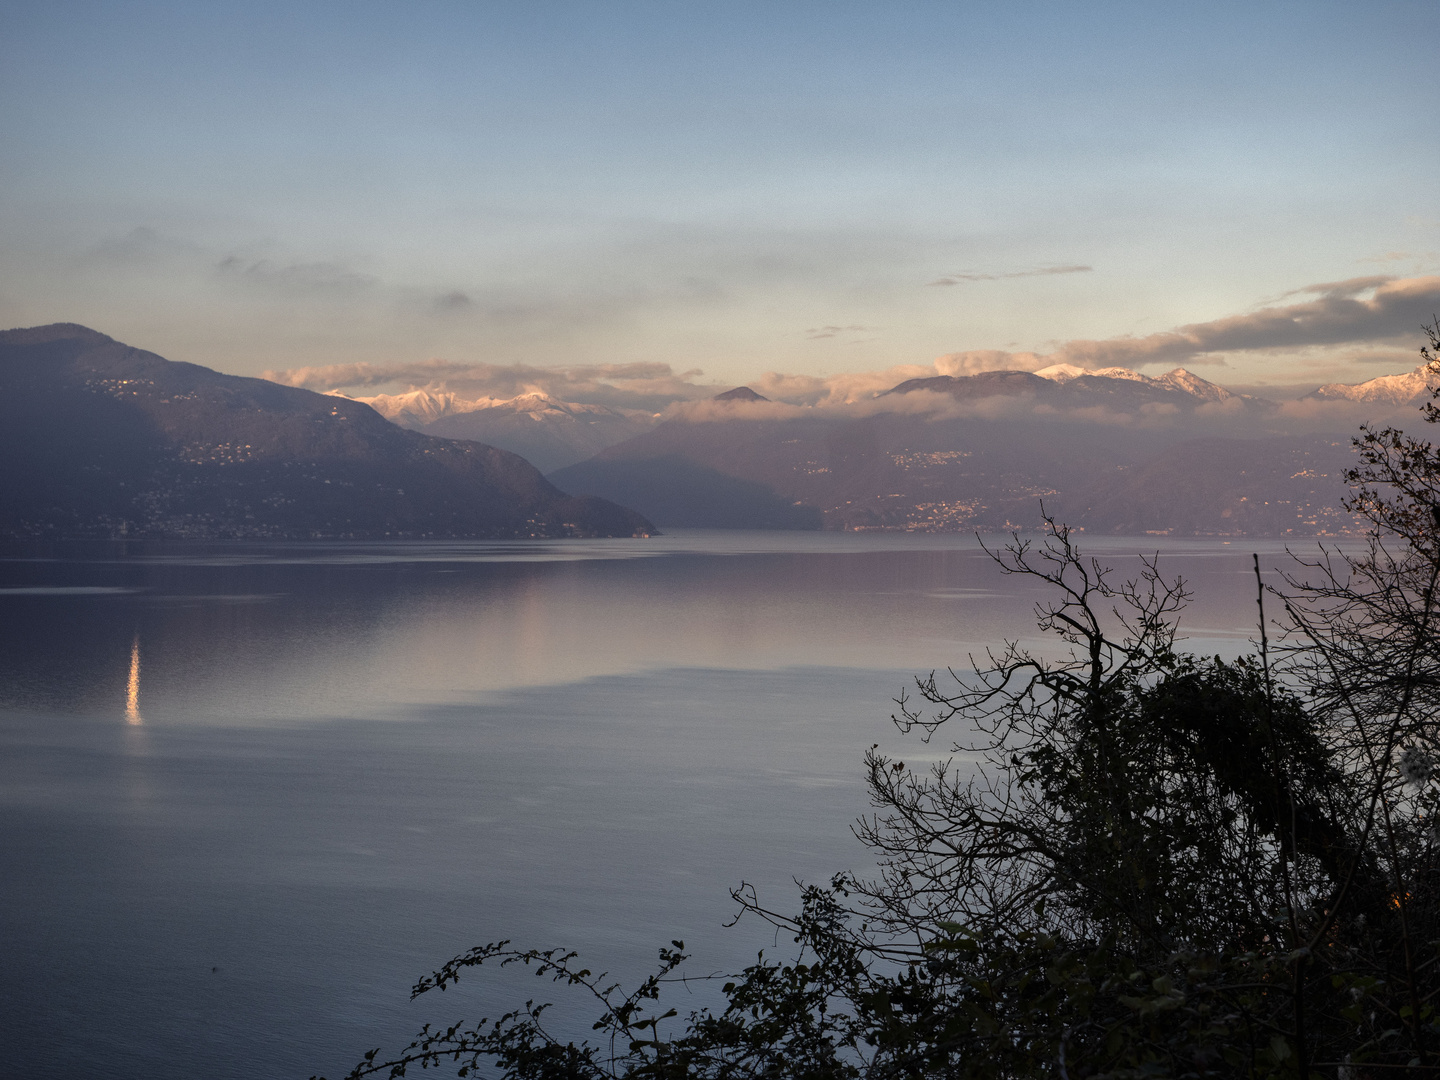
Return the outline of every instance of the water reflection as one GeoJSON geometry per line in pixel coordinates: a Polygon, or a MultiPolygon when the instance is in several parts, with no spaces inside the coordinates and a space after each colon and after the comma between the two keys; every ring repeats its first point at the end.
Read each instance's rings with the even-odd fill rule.
{"type": "MultiPolygon", "coordinates": [[[[971,537],[683,535],[649,541],[550,542],[545,544],[315,545],[92,546],[57,557],[0,559],[0,707],[113,717],[116,676],[130,668],[125,719],[138,722],[139,639],[145,640],[145,723],[247,723],[344,716],[390,717],[424,705],[470,702],[519,688],[562,685],[613,674],[709,667],[743,671],[819,666],[923,671],[952,665],[1002,639],[1032,632],[1036,583],[1000,574],[971,537]]],[[[1192,543],[1171,545],[1161,567],[1190,578],[1197,598],[1181,625],[1205,627],[1199,651],[1237,651],[1253,631],[1252,606],[1235,591],[1248,572],[1246,549],[1192,543]]],[[[1125,573],[1135,558],[1115,541],[1089,542],[1125,573]]]]}
{"type": "Polygon", "coordinates": [[[136,725],[142,724],[143,720],[139,710],[140,664],[140,646],[138,633],[134,639],[132,645],[129,675],[127,685],[126,708],[126,719],[129,724],[136,725]]]}
{"type": "MultiPolygon", "coordinates": [[[[461,947],[497,938],[575,947],[622,979],[650,970],[656,944],[682,937],[710,969],[742,967],[774,939],[745,925],[723,933],[728,888],[745,878],[785,907],[794,876],[820,881],[862,859],[847,825],[867,808],[859,760],[874,742],[915,763],[946,750],[904,741],[886,721],[910,674],[957,664],[1003,638],[1033,640],[1034,583],[1001,575],[971,537],[687,534],[654,540],[522,544],[94,545],[0,556],[0,928],[8,948],[0,979],[0,1012],[15,1043],[33,1048],[27,1078],[69,1080],[105,1059],[116,1075],[226,1080],[345,1071],[358,1049],[407,1037],[433,1002],[408,1007],[405,988],[461,947]],[[54,1025],[78,1015],[62,1041],[54,1025]]],[[[1197,596],[1185,623],[1206,628],[1183,647],[1239,653],[1254,630],[1250,546],[1168,542],[1162,569],[1187,576],[1197,596]]],[[[447,1008],[490,1016],[532,992],[475,980],[447,1008]]],[[[1087,543],[1123,573],[1135,570],[1135,540],[1087,543]]],[[[585,1037],[590,1016],[550,1015],[585,1037]]]]}

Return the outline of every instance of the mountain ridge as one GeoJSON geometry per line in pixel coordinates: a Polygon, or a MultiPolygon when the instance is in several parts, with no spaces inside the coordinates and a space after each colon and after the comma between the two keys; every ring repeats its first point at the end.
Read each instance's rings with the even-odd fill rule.
{"type": "Polygon", "coordinates": [[[1122,369],[1100,372],[1065,367],[1039,372],[1008,370],[905,380],[878,396],[869,413],[752,409],[673,417],[645,434],[607,448],[590,460],[552,473],[557,482],[573,490],[624,498],[665,525],[699,524],[694,509],[730,505],[740,524],[777,519],[776,507],[788,505],[787,527],[935,532],[1029,528],[1039,524],[1040,503],[1078,529],[1111,533],[1284,536],[1343,533],[1353,528],[1341,505],[1351,449],[1348,435],[1284,433],[1279,403],[1227,390],[1180,367],[1155,378],[1122,369]],[[918,413],[902,407],[908,395],[929,392],[918,413]],[[949,398],[961,408],[932,404],[949,398]]]}
{"type": "MultiPolygon", "coordinates": [[[[862,400],[806,406],[771,400],[744,386],[649,417],[626,438],[618,428],[596,434],[591,456],[560,461],[548,474],[561,486],[636,506],[662,525],[704,527],[875,529],[942,531],[1028,527],[1036,522],[1040,499],[1078,528],[1115,532],[1283,535],[1344,531],[1350,527],[1340,507],[1350,439],[1318,430],[1340,417],[1228,389],[1180,366],[1155,377],[1124,368],[1087,369],[1063,363],[1036,371],[1007,370],[911,378],[862,400]]],[[[1406,375],[1322,387],[1300,401],[1411,404],[1426,383],[1419,369],[1406,375]]],[[[532,420],[507,433],[491,421],[496,441],[518,450],[541,427],[539,410],[592,408],[533,394],[526,413],[518,397],[503,404],[532,420]]],[[[439,433],[481,410],[433,422],[422,429],[439,433]]]]}
{"type": "MultiPolygon", "coordinates": [[[[442,385],[363,397],[336,388],[326,392],[367,403],[400,425],[439,436],[474,439],[517,452],[548,473],[574,465],[656,427],[682,413],[693,419],[725,420],[745,418],[747,405],[771,405],[773,400],[744,385],[698,401],[685,401],[666,413],[566,401],[537,389],[508,398],[466,398],[442,385]],[[737,411],[706,409],[706,401],[737,406],[737,411]]],[[[899,402],[915,391],[928,391],[963,408],[1021,407],[1026,401],[1047,411],[1092,411],[1095,419],[1132,414],[1152,419],[1173,411],[1211,421],[1221,416],[1272,420],[1287,408],[1266,397],[1230,389],[1180,367],[1154,377],[1123,367],[1089,369],[1066,363],[1033,371],[1002,369],[965,376],[935,375],[909,379],[866,397],[807,405],[780,400],[772,403],[780,410],[884,410],[892,398],[896,408],[914,410],[899,402]]],[[[1390,383],[1415,382],[1415,373],[1403,376],[1386,376],[1360,384],[1330,384],[1309,393],[1299,400],[1374,402],[1392,405],[1414,402],[1424,389],[1418,384],[1391,396],[1351,392],[1390,383]]]]}
{"type": "Polygon", "coordinates": [[[0,451],[8,465],[0,484],[0,533],[15,538],[56,536],[231,537],[517,537],[584,535],[645,535],[655,530],[643,516],[593,496],[567,496],[516,454],[479,443],[442,439],[399,428],[363,403],[166,359],[75,323],[0,331],[0,391],[15,409],[16,420],[0,429],[0,451]]]}
{"type": "Polygon", "coordinates": [[[999,370],[959,376],[941,375],[906,380],[877,396],[884,397],[922,391],[943,394],[962,401],[1000,396],[1013,397],[1030,396],[1059,408],[1082,408],[1105,404],[1126,408],[1163,404],[1189,408],[1212,403],[1236,402],[1249,407],[1274,407],[1268,400],[1238,394],[1179,367],[1156,378],[1122,368],[1087,370],[1066,363],[1037,371],[999,370]]]}
{"type": "Polygon", "coordinates": [[[1422,363],[1410,372],[1381,376],[1357,384],[1325,383],[1308,397],[1321,400],[1338,400],[1395,405],[1416,403],[1428,398],[1440,375],[1429,363],[1422,363]]]}

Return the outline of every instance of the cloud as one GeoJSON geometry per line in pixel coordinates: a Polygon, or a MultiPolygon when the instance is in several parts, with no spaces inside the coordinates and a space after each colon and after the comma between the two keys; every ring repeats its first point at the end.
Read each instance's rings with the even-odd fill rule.
{"type": "Polygon", "coordinates": [[[1258,352],[1363,343],[1379,343],[1411,337],[1440,310],[1440,275],[1402,279],[1385,276],[1370,276],[1306,286],[1286,296],[1311,295],[1314,299],[1186,326],[1143,337],[1120,337],[1102,340],[1071,340],[1048,354],[983,350],[947,354],[935,362],[942,374],[968,374],[982,370],[1014,369],[1033,370],[1066,362],[1085,368],[1117,366],[1136,368],[1151,365],[1226,365],[1225,353],[1258,352]]]}
{"type": "Polygon", "coordinates": [[[958,377],[996,370],[1037,370],[1053,362],[1049,357],[1031,352],[1014,352],[1003,350],[973,350],[943,355],[935,360],[934,365],[938,374],[958,377]]]}
{"type": "Polygon", "coordinates": [[[267,258],[249,262],[231,254],[220,260],[216,269],[222,276],[290,293],[299,292],[349,294],[367,290],[378,284],[378,279],[349,269],[339,263],[328,261],[279,264],[267,258]]]}
{"type": "Polygon", "coordinates": [[[104,239],[83,253],[76,265],[112,273],[121,265],[130,273],[165,274],[182,277],[186,283],[203,282],[227,303],[242,294],[249,300],[280,302],[293,311],[298,300],[309,313],[343,311],[372,313],[383,310],[403,319],[453,319],[457,316],[503,328],[600,324],[612,318],[622,299],[615,296],[557,296],[548,291],[507,281],[462,287],[454,281],[400,281],[363,271],[364,259],[314,258],[275,241],[262,241],[243,247],[209,245],[144,225],[104,239]]]}
{"type": "Polygon", "coordinates": [[[433,305],[436,311],[443,312],[449,312],[460,311],[474,307],[474,301],[465,293],[457,290],[448,292],[436,298],[433,305]]]}
{"type": "Polygon", "coordinates": [[[107,264],[157,265],[170,261],[192,260],[206,254],[198,245],[161,232],[149,226],[139,226],[120,236],[107,237],[87,252],[87,259],[107,264]]]}
{"type": "Polygon", "coordinates": [[[1089,272],[1094,268],[1088,265],[1073,264],[1042,267],[1010,272],[987,273],[983,272],[961,272],[944,276],[927,284],[931,286],[951,286],[974,282],[1089,272]]]}
{"type": "Polygon", "coordinates": [[[831,325],[821,327],[811,328],[805,331],[806,337],[811,340],[815,340],[834,337],[849,333],[860,333],[871,332],[873,328],[860,325],[837,326],[831,325]]]}
{"type": "Polygon", "coordinates": [[[728,387],[694,382],[704,373],[696,368],[677,373],[669,363],[643,362],[616,364],[587,364],[552,367],[455,362],[441,359],[391,364],[360,363],[304,367],[263,373],[262,377],[284,384],[322,391],[339,390],[366,391],[384,388],[445,390],[475,399],[484,398],[508,399],[526,393],[544,393],[563,400],[656,411],[674,402],[708,397],[728,387]]]}
{"type": "Polygon", "coordinates": [[[933,376],[936,369],[927,365],[901,365],[876,371],[838,374],[822,377],[767,372],[749,384],[764,396],[793,403],[824,408],[836,408],[850,406],[866,401],[906,380],[933,376]]]}
{"type": "Polygon", "coordinates": [[[1415,422],[1417,411],[1413,405],[1368,402],[1305,397],[1279,402],[1274,419],[1287,430],[1353,432],[1363,423],[1407,427],[1415,422]]]}
{"type": "Polygon", "coordinates": [[[1350,364],[1371,365],[1385,365],[1397,371],[1415,367],[1415,349],[1396,349],[1369,351],[1351,356],[1348,361],[1350,364]]]}
{"type": "Polygon", "coordinates": [[[1331,282],[1314,284],[1295,289],[1281,294],[1280,299],[1303,295],[1317,295],[1321,297],[1353,298],[1363,293],[1380,287],[1394,280],[1392,275],[1371,275],[1331,282]]]}
{"type": "Polygon", "coordinates": [[[403,384],[410,389],[432,386],[450,375],[462,375],[484,365],[466,364],[434,359],[429,361],[391,364],[355,363],[314,366],[263,372],[261,377],[284,385],[319,390],[375,388],[391,383],[403,384]]]}
{"type": "Polygon", "coordinates": [[[726,422],[737,420],[756,421],[768,421],[792,419],[808,412],[803,406],[781,401],[720,401],[706,399],[697,401],[677,402],[665,411],[665,419],[682,419],[693,423],[726,422]]]}

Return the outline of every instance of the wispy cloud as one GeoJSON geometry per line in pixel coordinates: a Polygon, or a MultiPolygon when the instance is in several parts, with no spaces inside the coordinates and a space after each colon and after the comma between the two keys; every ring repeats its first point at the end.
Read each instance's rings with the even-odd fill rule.
{"type": "Polygon", "coordinates": [[[1325,298],[1331,297],[1352,298],[1387,284],[1397,279],[1392,275],[1369,275],[1332,282],[1318,283],[1287,291],[1279,295],[1276,299],[1287,299],[1291,297],[1306,295],[1313,295],[1325,298]]]}
{"type": "Polygon", "coordinates": [[[871,332],[874,328],[860,325],[849,325],[845,326],[827,325],[828,326],[810,328],[805,331],[806,337],[811,340],[816,340],[836,337],[848,334],[863,333],[871,332]]]}
{"type": "Polygon", "coordinates": [[[506,399],[529,393],[543,393],[565,400],[657,411],[674,402],[708,397],[728,387],[697,382],[704,372],[696,368],[678,372],[668,363],[583,364],[554,367],[456,362],[440,359],[392,364],[358,363],[304,367],[263,373],[263,377],[283,384],[317,390],[375,391],[383,388],[447,390],[469,397],[506,399]]]}
{"type": "Polygon", "coordinates": [[[1049,354],[992,350],[951,353],[937,360],[937,368],[948,375],[1006,368],[1033,370],[1066,362],[1085,368],[1120,366],[1134,368],[1156,364],[1225,365],[1225,354],[1395,341],[1414,337],[1440,308],[1440,276],[1406,278],[1371,276],[1308,286],[1287,295],[1312,295],[1315,299],[1294,304],[1266,307],[1254,312],[1186,326],[1148,336],[1068,341],[1049,354]]]}
{"type": "Polygon", "coordinates": [[[110,265],[118,263],[137,266],[153,265],[176,261],[192,262],[196,259],[209,257],[209,253],[195,243],[157,230],[148,226],[138,226],[121,235],[106,237],[84,254],[84,260],[110,265]]]}
{"type": "Polygon", "coordinates": [[[278,263],[268,259],[248,261],[232,255],[220,260],[216,268],[222,277],[287,292],[313,292],[351,294],[371,289],[379,282],[375,277],[357,272],[337,262],[330,261],[278,263]]]}
{"type": "Polygon", "coordinates": [[[311,312],[386,308],[392,311],[432,318],[465,316],[496,325],[541,324],[552,325],[576,314],[579,303],[558,306],[545,297],[507,283],[461,289],[451,282],[401,283],[363,270],[356,259],[311,257],[269,240],[242,248],[213,246],[143,225],[120,235],[106,237],[83,253],[77,264],[112,273],[117,265],[146,274],[168,273],[190,282],[205,282],[228,302],[239,294],[253,300],[289,302],[300,298],[311,312]]]}
{"type": "Polygon", "coordinates": [[[901,365],[876,371],[843,373],[827,376],[812,376],[767,372],[749,384],[763,395],[778,401],[821,407],[840,407],[865,402],[909,379],[933,376],[936,370],[931,365],[901,365]]]}
{"type": "Polygon", "coordinates": [[[967,283],[1044,276],[1091,272],[1094,267],[1078,264],[1047,266],[1007,272],[959,272],[947,275],[927,283],[930,286],[952,286],[967,283]]]}
{"type": "Polygon", "coordinates": [[[436,297],[433,303],[434,310],[441,312],[451,312],[462,311],[475,307],[474,302],[468,294],[455,290],[436,297]]]}

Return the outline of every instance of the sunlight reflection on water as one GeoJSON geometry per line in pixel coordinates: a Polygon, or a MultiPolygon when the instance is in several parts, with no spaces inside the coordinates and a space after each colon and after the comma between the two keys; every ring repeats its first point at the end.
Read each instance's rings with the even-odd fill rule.
{"type": "Polygon", "coordinates": [[[132,645],[130,668],[127,684],[125,717],[128,723],[135,725],[143,723],[139,708],[140,678],[140,640],[137,634],[132,645]]]}

